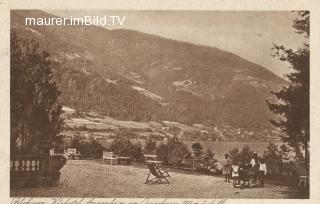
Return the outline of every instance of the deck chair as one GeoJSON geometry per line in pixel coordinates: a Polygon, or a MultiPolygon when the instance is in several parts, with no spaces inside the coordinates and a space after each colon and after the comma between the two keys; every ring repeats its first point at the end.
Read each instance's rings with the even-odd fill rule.
{"type": "Polygon", "coordinates": [[[167,178],[171,177],[170,176],[168,172],[168,169],[164,170],[161,170],[161,169],[157,167],[155,163],[148,163],[146,164],[149,170],[149,172],[147,178],[145,182],[145,184],[150,183],[165,183],[169,184],[169,180],[167,178]]]}

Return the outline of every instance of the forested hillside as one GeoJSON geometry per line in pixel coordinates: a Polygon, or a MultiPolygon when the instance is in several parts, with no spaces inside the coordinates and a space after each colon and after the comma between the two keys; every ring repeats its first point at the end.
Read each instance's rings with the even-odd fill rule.
{"type": "Polygon", "coordinates": [[[229,125],[253,130],[257,129],[272,128],[267,119],[273,116],[269,111],[265,101],[270,95],[271,90],[279,89],[286,82],[263,67],[250,62],[236,55],[216,48],[190,44],[130,30],[108,30],[94,26],[35,26],[25,27],[24,22],[24,16],[44,17],[52,15],[39,11],[11,11],[11,22],[12,30],[17,32],[20,37],[36,40],[49,51],[56,64],[55,69],[55,78],[62,93],[60,100],[62,104],[86,112],[92,111],[122,120],[143,121],[160,121],[164,120],[175,121],[187,124],[200,123],[208,125],[229,125]]]}

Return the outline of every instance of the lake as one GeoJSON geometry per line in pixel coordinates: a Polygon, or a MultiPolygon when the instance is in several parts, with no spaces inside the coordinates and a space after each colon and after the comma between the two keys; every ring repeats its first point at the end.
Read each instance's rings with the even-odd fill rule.
{"type": "MultiPolygon", "coordinates": [[[[204,151],[209,148],[215,155],[215,158],[220,160],[224,158],[225,153],[227,153],[232,149],[235,147],[239,148],[240,151],[244,146],[249,146],[251,150],[258,153],[259,156],[263,154],[270,142],[271,142],[279,146],[282,144],[282,141],[257,141],[251,142],[231,141],[183,141],[188,147],[191,150],[192,143],[199,142],[203,148],[204,151]]],[[[143,139],[135,139],[134,142],[138,142],[139,141],[143,146],[145,142],[145,140],[143,139]]],[[[157,141],[157,145],[158,144],[162,141],[157,141]]]]}
{"type": "MultiPolygon", "coordinates": [[[[251,150],[256,151],[259,155],[259,156],[263,154],[270,142],[268,141],[255,141],[251,142],[231,141],[183,141],[188,147],[191,150],[192,143],[199,142],[203,148],[204,151],[209,148],[215,155],[215,158],[220,160],[224,158],[224,154],[229,152],[232,148],[237,147],[240,151],[244,146],[249,146],[251,150]]],[[[113,140],[102,140],[98,142],[103,145],[103,146],[108,148],[113,140]]],[[[145,143],[145,139],[131,139],[132,143],[140,142],[143,147],[145,143]]],[[[282,144],[282,141],[270,141],[273,143],[279,146],[282,144]]],[[[158,145],[163,141],[156,141],[157,145],[158,145]]]]}
{"type": "MultiPolygon", "coordinates": [[[[259,156],[263,154],[270,142],[260,141],[262,142],[257,141],[251,142],[228,141],[199,141],[199,142],[202,146],[204,151],[209,148],[214,154],[215,152],[215,158],[216,158],[220,160],[224,158],[225,153],[227,153],[232,149],[235,147],[239,148],[240,151],[244,146],[249,146],[251,150],[258,153],[259,156]]],[[[184,141],[185,144],[191,149],[192,144],[196,141],[184,141]]],[[[275,141],[271,142],[274,143],[278,145],[279,147],[282,143],[282,141],[275,141]]]]}

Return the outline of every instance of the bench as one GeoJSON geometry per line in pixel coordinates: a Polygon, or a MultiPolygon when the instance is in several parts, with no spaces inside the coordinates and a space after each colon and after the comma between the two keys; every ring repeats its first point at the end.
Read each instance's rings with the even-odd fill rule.
{"type": "Polygon", "coordinates": [[[118,164],[125,164],[129,165],[131,162],[131,158],[129,157],[119,157],[118,155],[118,161],[117,159],[118,164]]]}
{"type": "Polygon", "coordinates": [[[76,149],[72,148],[68,148],[66,152],[67,158],[72,159],[79,159],[80,154],[79,151],[78,153],[76,149]]]}
{"type": "Polygon", "coordinates": [[[148,163],[161,164],[162,162],[158,160],[157,159],[157,155],[145,154],[144,153],[145,162],[148,163]]]}
{"type": "Polygon", "coordinates": [[[106,160],[110,160],[111,165],[115,163],[116,164],[118,164],[118,156],[112,152],[109,152],[103,151],[103,158],[104,162],[106,160]]]}

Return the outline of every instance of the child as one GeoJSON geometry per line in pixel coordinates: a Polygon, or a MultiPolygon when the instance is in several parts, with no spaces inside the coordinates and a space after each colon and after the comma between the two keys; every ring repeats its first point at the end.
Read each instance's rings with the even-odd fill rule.
{"type": "Polygon", "coordinates": [[[235,187],[239,185],[240,185],[239,170],[239,163],[236,159],[234,162],[233,160],[232,169],[232,174],[233,184],[235,187]]]}
{"type": "Polygon", "coordinates": [[[225,177],[225,182],[230,182],[231,170],[231,162],[230,158],[228,154],[225,154],[225,158],[222,162],[223,168],[223,174],[225,177]]]}
{"type": "Polygon", "coordinates": [[[260,159],[259,174],[259,181],[262,188],[264,185],[264,178],[267,172],[267,170],[265,162],[263,158],[260,159]]]}

